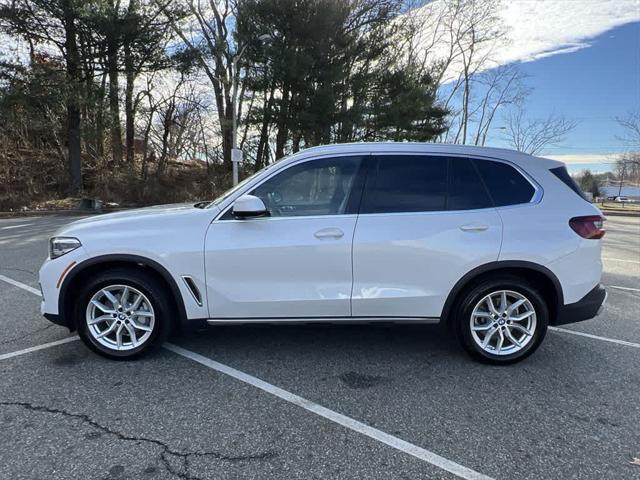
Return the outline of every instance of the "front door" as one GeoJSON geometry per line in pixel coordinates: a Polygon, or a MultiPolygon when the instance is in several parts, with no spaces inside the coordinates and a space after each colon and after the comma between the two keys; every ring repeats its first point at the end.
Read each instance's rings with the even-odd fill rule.
{"type": "Polygon", "coordinates": [[[477,266],[497,260],[501,244],[502,222],[471,161],[466,158],[445,157],[414,154],[380,156],[367,181],[354,237],[353,254],[354,280],[352,307],[353,317],[397,317],[421,319],[439,317],[446,298],[455,284],[464,274],[477,266]]]}
{"type": "Polygon", "coordinates": [[[352,268],[351,249],[362,185],[361,157],[339,156],[309,160],[291,166],[267,179],[249,193],[262,199],[270,213],[268,217],[248,219],[235,219],[230,210],[210,225],[205,242],[205,255],[209,316],[215,319],[287,319],[329,317],[349,317],[351,313],[350,300],[352,284],[352,268]]]}

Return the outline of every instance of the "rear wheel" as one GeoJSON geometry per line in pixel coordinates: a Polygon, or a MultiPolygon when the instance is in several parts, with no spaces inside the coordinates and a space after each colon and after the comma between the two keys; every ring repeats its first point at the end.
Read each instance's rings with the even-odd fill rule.
{"type": "Polygon", "coordinates": [[[469,289],[462,295],[455,320],[455,325],[458,338],[464,349],[476,359],[492,364],[507,364],[519,361],[527,357],[538,348],[546,333],[548,322],[548,309],[545,301],[535,287],[517,277],[504,276],[482,282],[469,289]]]}
{"type": "Polygon", "coordinates": [[[90,279],[82,290],[76,309],[76,320],[79,334],[84,343],[94,351],[106,357],[116,359],[131,359],[146,353],[155,346],[159,345],[168,337],[171,306],[165,299],[166,295],[162,284],[155,278],[147,273],[131,269],[115,269],[102,273],[98,277],[90,279]]]}

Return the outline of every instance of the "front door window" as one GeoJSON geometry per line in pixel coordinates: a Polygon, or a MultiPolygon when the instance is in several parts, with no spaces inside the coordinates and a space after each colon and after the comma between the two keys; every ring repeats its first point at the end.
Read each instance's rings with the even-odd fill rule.
{"type": "Polygon", "coordinates": [[[309,161],[291,167],[269,179],[249,193],[262,199],[273,217],[285,217],[331,215],[338,215],[350,213],[350,196],[352,192],[361,162],[361,157],[336,157],[309,161]]]}

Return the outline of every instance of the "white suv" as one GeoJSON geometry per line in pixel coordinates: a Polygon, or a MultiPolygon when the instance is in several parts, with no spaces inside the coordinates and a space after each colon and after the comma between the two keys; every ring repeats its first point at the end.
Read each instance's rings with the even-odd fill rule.
{"type": "Polygon", "coordinates": [[[40,271],[44,316],[77,332],[91,349],[111,358],[136,357],[164,340],[172,327],[204,321],[210,324],[260,322],[367,322],[448,323],[467,352],[478,359],[494,363],[508,363],[525,358],[540,345],[548,326],[594,318],[604,304],[606,293],[601,284],[602,213],[585,199],[562,163],[506,150],[448,145],[397,143],[359,143],[312,148],[286,158],[257,173],[210,204],[163,206],[109,214],[77,221],[61,229],[50,241],[50,254],[40,271]]]}

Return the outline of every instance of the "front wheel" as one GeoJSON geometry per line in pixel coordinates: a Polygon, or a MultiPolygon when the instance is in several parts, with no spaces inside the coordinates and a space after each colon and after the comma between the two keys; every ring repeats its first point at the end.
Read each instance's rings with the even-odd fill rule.
{"type": "Polygon", "coordinates": [[[131,269],[115,269],[103,273],[87,282],[80,295],[76,310],[76,319],[79,335],[86,345],[100,355],[114,359],[130,359],[140,356],[165,340],[168,334],[170,305],[166,302],[166,294],[161,283],[151,275],[131,269]]]}
{"type": "Polygon", "coordinates": [[[455,320],[458,339],[465,350],[475,358],[486,363],[507,364],[522,360],[534,352],[540,345],[546,333],[548,322],[548,309],[545,301],[533,286],[518,278],[506,276],[485,281],[468,290],[462,297],[455,320]]]}

